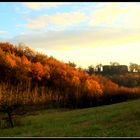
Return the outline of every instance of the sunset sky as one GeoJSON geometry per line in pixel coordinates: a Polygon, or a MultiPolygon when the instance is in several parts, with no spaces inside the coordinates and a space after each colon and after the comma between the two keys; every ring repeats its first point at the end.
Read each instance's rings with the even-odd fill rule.
{"type": "Polygon", "coordinates": [[[118,62],[121,64],[128,64],[131,62],[135,63],[140,64],[140,3],[132,2],[40,2],[0,2],[0,42],[10,42],[16,44],[23,43],[30,47],[42,52],[49,56],[51,55],[60,60],[66,62],[71,61],[84,68],[90,65],[95,65],[99,63],[105,64],[109,64],[111,62],[118,62]]]}

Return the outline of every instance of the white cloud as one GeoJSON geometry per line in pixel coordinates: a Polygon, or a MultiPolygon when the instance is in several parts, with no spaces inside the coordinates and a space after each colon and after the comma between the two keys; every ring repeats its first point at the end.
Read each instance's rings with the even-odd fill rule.
{"type": "Polygon", "coordinates": [[[23,4],[27,7],[33,10],[37,10],[45,8],[51,8],[63,5],[71,4],[67,2],[24,2],[23,4]]]}
{"type": "Polygon", "coordinates": [[[129,3],[115,2],[117,3],[114,2],[110,3],[100,3],[95,6],[95,9],[91,15],[89,19],[89,25],[92,26],[98,26],[96,25],[102,26],[100,25],[107,27],[113,27],[130,28],[140,28],[140,21],[139,17],[140,13],[140,4],[138,3],[129,3]]]}
{"type": "Polygon", "coordinates": [[[102,4],[98,4],[100,5],[99,8],[97,4],[97,9],[93,12],[90,18],[90,20],[89,24],[92,25],[96,26],[101,24],[108,25],[113,25],[115,24],[118,17],[119,16],[129,11],[127,10],[129,9],[123,8],[119,5],[121,4],[115,3],[108,3],[103,6],[105,7],[101,7],[102,4]]]}
{"type": "Polygon", "coordinates": [[[101,28],[98,30],[95,31],[91,28],[87,30],[80,30],[82,31],[77,30],[73,31],[51,31],[45,32],[39,31],[41,32],[36,31],[36,32],[23,33],[20,35],[12,39],[16,42],[24,42],[28,45],[33,47],[36,48],[40,47],[41,48],[46,48],[50,50],[59,50],[64,51],[73,49],[77,48],[88,47],[94,48],[104,46],[112,46],[116,44],[124,44],[134,42],[139,42],[140,38],[140,34],[139,32],[140,30],[136,30],[132,32],[132,30],[127,30],[119,28],[116,29],[112,28],[105,28],[107,29],[101,28]]]}
{"type": "Polygon", "coordinates": [[[30,19],[27,25],[28,28],[33,29],[40,29],[46,27],[50,25],[56,27],[65,29],[65,28],[75,24],[81,23],[81,22],[86,20],[86,18],[87,18],[85,14],[81,12],[71,12],[67,13],[59,13],[52,15],[46,15],[48,14],[40,16],[33,19],[30,19]]]}
{"type": "Polygon", "coordinates": [[[60,60],[62,60],[66,62],[71,61],[73,61],[79,65],[83,66],[83,67],[87,66],[91,64],[100,63],[108,63],[111,61],[117,61],[124,64],[129,63],[129,61],[134,62],[138,62],[140,58],[139,54],[140,50],[140,30],[129,30],[118,28],[105,28],[107,29],[102,28],[99,30],[94,31],[91,27],[91,29],[78,31],[59,31],[37,32],[39,31],[33,32],[27,33],[27,32],[8,40],[9,39],[5,40],[15,44],[22,42],[23,42],[30,47],[35,49],[36,50],[41,51],[47,54],[47,55],[51,55],[55,57],[60,60]]]}
{"type": "MultiPolygon", "coordinates": [[[[18,44],[19,42],[23,42],[29,46],[38,50],[43,51],[50,55],[52,55],[57,58],[69,61],[74,61],[81,64],[86,65],[87,62],[89,65],[95,62],[120,61],[124,62],[139,60],[140,44],[140,17],[139,19],[140,11],[140,3],[121,3],[96,3],[95,8],[94,5],[84,6],[80,6],[78,10],[69,12],[58,13],[51,15],[47,14],[41,15],[37,17],[33,17],[29,19],[27,24],[20,24],[16,27],[26,27],[30,30],[25,30],[18,36],[12,39],[8,41],[18,44]],[[73,28],[73,31],[67,30],[63,30],[74,25],[79,25],[83,22],[84,29],[77,30],[77,28],[73,28]],[[47,32],[45,32],[45,29],[49,29],[47,32]],[[43,29],[43,31],[39,29],[43,29]]],[[[23,3],[27,6],[31,9],[38,10],[44,8],[50,8],[65,4],[66,3],[23,3]]],[[[0,35],[6,33],[5,31],[0,31],[0,35]]]]}
{"type": "MultiPolygon", "coordinates": [[[[47,27],[50,29],[64,29],[70,26],[75,24],[79,24],[84,21],[86,26],[85,27],[91,26],[96,27],[96,26],[109,27],[113,27],[118,28],[116,27],[127,28],[140,28],[140,18],[138,18],[140,14],[140,4],[134,3],[123,3],[119,2],[113,3],[115,2],[107,3],[103,3],[105,2],[101,3],[98,3],[92,4],[86,7],[81,7],[81,10],[74,11],[61,13],[58,13],[51,15],[46,14],[33,18],[28,21],[27,26],[30,29],[42,29],[47,27]]],[[[53,5],[49,5],[51,6],[57,6],[65,3],[61,2],[63,3],[49,3],[53,5]]],[[[39,3],[34,3],[35,5],[39,5],[39,3]]],[[[46,4],[45,2],[44,6],[44,8],[46,4]]]]}
{"type": "Polygon", "coordinates": [[[7,31],[0,31],[0,35],[3,34],[7,34],[7,31]]]}

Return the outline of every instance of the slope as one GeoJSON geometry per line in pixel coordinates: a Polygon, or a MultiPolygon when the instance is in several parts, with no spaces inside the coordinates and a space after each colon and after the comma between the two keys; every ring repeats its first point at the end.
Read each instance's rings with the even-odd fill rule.
{"type": "Polygon", "coordinates": [[[133,137],[140,136],[140,99],[136,100],[120,103],[110,105],[106,105],[98,107],[82,109],[69,110],[55,109],[51,109],[40,111],[32,112],[32,114],[26,114],[25,116],[21,116],[20,119],[21,124],[18,126],[12,129],[0,129],[0,135],[1,137],[6,136],[15,137],[133,137]]]}

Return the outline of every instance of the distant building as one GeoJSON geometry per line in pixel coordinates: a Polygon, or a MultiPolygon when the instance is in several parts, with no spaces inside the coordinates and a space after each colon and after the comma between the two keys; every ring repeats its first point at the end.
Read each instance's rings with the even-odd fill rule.
{"type": "Polygon", "coordinates": [[[128,72],[128,66],[124,65],[119,65],[115,66],[109,65],[104,65],[103,68],[103,73],[106,74],[113,74],[126,73],[128,72]]]}

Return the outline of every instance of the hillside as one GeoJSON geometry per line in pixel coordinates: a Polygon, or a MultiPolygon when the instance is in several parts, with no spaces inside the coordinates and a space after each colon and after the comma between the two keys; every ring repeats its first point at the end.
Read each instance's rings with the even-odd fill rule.
{"type": "Polygon", "coordinates": [[[121,137],[139,137],[140,135],[140,100],[132,100],[134,101],[123,102],[125,103],[120,103],[98,107],[82,109],[70,110],[54,110],[50,109],[50,110],[39,111],[33,112],[24,116],[21,116],[21,120],[22,124],[19,125],[12,129],[0,129],[0,136],[21,137],[32,137],[36,136],[43,137],[121,137]]]}
{"type": "Polygon", "coordinates": [[[0,43],[0,101],[0,105],[4,106],[20,105],[41,105],[58,107],[79,108],[90,107],[99,105],[103,104],[107,104],[125,101],[130,98],[135,98],[140,96],[140,88],[138,87],[131,88],[120,86],[110,80],[104,76],[94,74],[92,75],[87,74],[82,68],[76,68],[72,66],[67,63],[62,62],[52,57],[49,57],[45,54],[38,53],[27,46],[15,46],[9,43],[0,43]]]}
{"type": "Polygon", "coordinates": [[[85,108],[103,105],[126,101],[130,99],[139,98],[140,96],[140,87],[133,87],[133,88],[121,86],[113,82],[106,77],[101,75],[94,74],[90,75],[81,68],[75,68],[72,64],[62,62],[52,57],[48,57],[47,55],[38,53],[27,46],[15,46],[9,43],[0,43],[0,112],[7,114],[7,118],[5,118],[5,121],[9,122],[9,127],[13,128],[17,126],[14,121],[14,115],[25,114],[33,109],[28,110],[24,109],[27,108],[34,107],[40,109],[46,109],[51,108],[55,109],[58,108],[68,108],[70,109],[85,108]]]}

